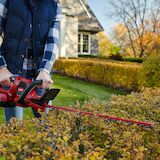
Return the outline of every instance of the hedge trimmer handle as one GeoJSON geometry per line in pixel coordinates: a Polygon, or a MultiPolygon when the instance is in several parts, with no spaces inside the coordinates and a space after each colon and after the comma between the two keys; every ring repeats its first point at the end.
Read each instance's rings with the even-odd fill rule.
{"type": "Polygon", "coordinates": [[[30,92],[31,91],[37,86],[42,85],[43,81],[44,80],[36,80],[32,82],[31,82],[28,86],[24,91],[20,97],[18,101],[18,103],[24,103],[24,100],[26,97],[30,92]]]}

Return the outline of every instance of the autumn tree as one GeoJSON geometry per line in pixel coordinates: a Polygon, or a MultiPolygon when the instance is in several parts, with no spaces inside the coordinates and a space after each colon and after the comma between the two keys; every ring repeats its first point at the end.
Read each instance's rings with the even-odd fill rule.
{"type": "Polygon", "coordinates": [[[127,31],[128,38],[134,57],[140,57],[140,58],[146,55],[149,50],[148,51],[148,46],[150,46],[153,41],[156,42],[154,37],[158,38],[159,31],[160,13],[160,4],[160,0],[121,0],[117,1],[112,1],[111,4],[113,6],[114,10],[112,14],[117,19],[119,23],[122,23],[125,27],[127,31]],[[149,36],[148,40],[146,38],[149,36]]]}
{"type": "Polygon", "coordinates": [[[104,57],[108,57],[110,54],[110,48],[112,45],[112,43],[109,37],[106,33],[102,32],[101,31],[98,35],[99,41],[99,56],[104,57]]]}
{"type": "Polygon", "coordinates": [[[126,48],[127,48],[128,44],[128,40],[127,29],[123,24],[119,23],[117,23],[114,28],[112,32],[112,39],[113,43],[121,49],[121,53],[124,53],[126,48]]]}

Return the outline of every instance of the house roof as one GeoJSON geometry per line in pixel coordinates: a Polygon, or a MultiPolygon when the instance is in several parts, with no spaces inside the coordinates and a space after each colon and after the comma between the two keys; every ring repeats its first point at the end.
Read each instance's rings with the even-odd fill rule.
{"type": "Polygon", "coordinates": [[[79,30],[82,31],[86,31],[96,33],[104,30],[102,26],[93,12],[89,6],[86,0],[78,0],[81,1],[82,5],[85,7],[85,11],[88,12],[87,16],[83,15],[83,18],[79,17],[79,30]],[[88,15],[89,13],[89,17],[88,15]]]}
{"type": "Polygon", "coordinates": [[[67,9],[66,14],[69,16],[78,16],[79,22],[79,30],[82,31],[86,31],[96,33],[100,31],[102,31],[104,30],[102,26],[93,12],[89,6],[87,2],[87,0],[59,0],[61,5],[62,5],[64,9],[65,8],[67,9]]]}
{"type": "Polygon", "coordinates": [[[88,3],[84,2],[86,3],[83,2],[87,0],[79,0],[79,2],[84,10],[88,17],[89,18],[93,17],[92,16],[88,9],[86,5],[88,3]]]}
{"type": "Polygon", "coordinates": [[[62,14],[63,12],[64,11],[66,15],[71,16],[76,16],[78,17],[84,15],[90,17],[91,17],[91,16],[86,7],[83,1],[84,0],[59,0],[59,2],[62,8],[62,14]]]}

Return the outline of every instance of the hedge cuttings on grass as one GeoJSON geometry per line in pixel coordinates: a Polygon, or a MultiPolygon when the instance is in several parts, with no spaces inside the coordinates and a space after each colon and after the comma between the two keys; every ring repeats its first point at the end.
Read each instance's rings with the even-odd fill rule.
{"type": "Polygon", "coordinates": [[[94,100],[87,102],[83,105],[77,103],[73,108],[79,109],[87,111],[92,111],[96,113],[102,113],[107,115],[118,116],[138,120],[149,121],[155,123],[154,128],[147,128],[135,125],[106,121],[102,119],[93,117],[85,116],[78,114],[61,111],[53,111],[47,116],[43,116],[41,120],[36,119],[28,120],[24,120],[22,124],[13,119],[7,128],[4,123],[0,125],[0,155],[4,157],[8,160],[53,160],[51,159],[60,160],[133,160],[159,160],[160,158],[160,105],[160,89],[147,89],[140,93],[135,93],[125,96],[113,96],[109,102],[102,102],[94,100]]]}
{"type": "Polygon", "coordinates": [[[112,62],[108,62],[95,60],[79,59],[60,59],[58,60],[57,60],[54,66],[54,70],[58,73],[63,74],[74,77],[87,80],[88,81],[94,82],[106,85],[112,87],[117,88],[121,88],[127,90],[136,90],[138,87],[138,74],[141,67],[141,65],[129,63],[121,62],[122,63],[112,62]]]}

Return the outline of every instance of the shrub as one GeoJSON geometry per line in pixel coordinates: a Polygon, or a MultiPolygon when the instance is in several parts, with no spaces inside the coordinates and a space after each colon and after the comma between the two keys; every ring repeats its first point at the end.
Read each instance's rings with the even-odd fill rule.
{"type": "Polygon", "coordinates": [[[22,124],[12,119],[10,126],[7,127],[1,123],[0,130],[0,155],[6,157],[7,160],[28,160],[26,159],[35,160],[53,160],[51,159],[60,160],[98,160],[111,159],[116,160],[120,159],[129,160],[158,160],[160,157],[160,136],[159,138],[160,127],[159,123],[160,117],[160,89],[148,89],[140,93],[135,93],[125,96],[113,96],[109,102],[99,102],[94,100],[90,102],[86,102],[83,106],[79,104],[71,107],[78,109],[115,116],[120,116],[126,118],[131,118],[137,120],[150,121],[155,123],[154,128],[147,128],[135,125],[121,123],[108,121],[99,118],[87,116],[83,116],[79,114],[60,111],[56,110],[50,113],[47,117],[44,115],[41,120],[36,119],[28,120],[24,120],[22,124]]]}
{"type": "Polygon", "coordinates": [[[132,62],[143,63],[143,59],[139,58],[123,58],[123,61],[130,62],[132,62]]]}
{"type": "Polygon", "coordinates": [[[149,87],[153,87],[155,86],[160,87],[160,54],[156,54],[149,56],[143,64],[141,72],[140,71],[139,84],[142,86],[149,87]]]}
{"type": "Polygon", "coordinates": [[[116,60],[123,61],[122,55],[119,53],[115,54],[112,54],[108,57],[111,59],[116,60]]]}
{"type": "Polygon", "coordinates": [[[109,59],[113,60],[120,61],[130,62],[143,63],[143,59],[141,58],[123,58],[121,54],[118,52],[119,53],[114,54],[116,53],[109,55],[111,56],[104,56],[97,54],[99,55],[92,55],[94,54],[90,55],[84,55],[86,54],[83,55],[79,54],[78,57],[83,58],[90,58],[102,60],[102,59],[107,60],[111,60],[109,59]]]}
{"type": "Polygon", "coordinates": [[[109,58],[114,60],[118,60],[122,61],[122,55],[120,53],[121,48],[117,46],[113,46],[110,48],[111,56],[110,54],[109,58]]]}
{"type": "Polygon", "coordinates": [[[84,59],[60,59],[58,60],[57,60],[54,66],[55,71],[58,73],[82,79],[89,81],[98,83],[106,85],[111,87],[118,88],[122,88],[126,90],[136,90],[138,87],[138,73],[141,66],[137,64],[126,63],[122,62],[121,63],[98,60],[84,59]]]}
{"type": "Polygon", "coordinates": [[[113,44],[110,48],[110,51],[112,55],[116,55],[120,53],[121,49],[119,46],[115,46],[113,44]]]}
{"type": "Polygon", "coordinates": [[[92,55],[94,54],[91,55],[87,55],[89,54],[85,55],[86,54],[82,55],[84,54],[79,54],[78,57],[89,58],[97,58],[97,55],[92,55]]]}

